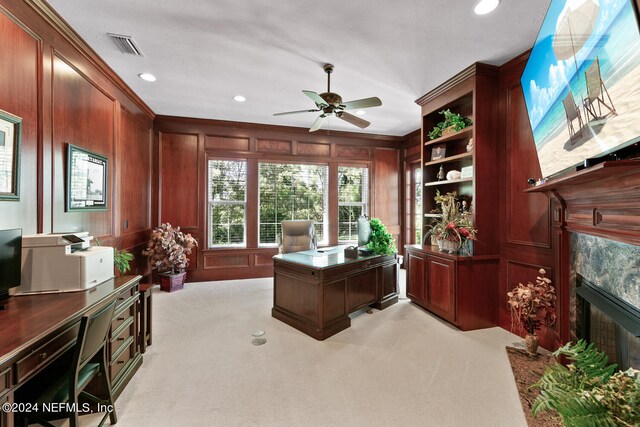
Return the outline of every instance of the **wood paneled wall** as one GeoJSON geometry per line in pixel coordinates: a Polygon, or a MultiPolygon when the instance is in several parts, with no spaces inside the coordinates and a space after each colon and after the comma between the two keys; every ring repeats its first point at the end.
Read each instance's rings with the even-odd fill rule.
{"type": "MultiPolygon", "coordinates": [[[[154,206],[159,223],[168,222],[189,232],[199,241],[199,247],[189,267],[189,281],[229,279],[272,276],[273,270],[272,257],[278,249],[258,247],[257,225],[258,217],[258,190],[250,185],[247,189],[247,247],[240,249],[207,249],[207,226],[206,163],[208,158],[247,159],[248,182],[257,182],[258,162],[263,159],[281,161],[320,163],[328,164],[331,171],[336,172],[339,164],[356,165],[367,165],[370,171],[371,215],[380,218],[401,245],[400,186],[400,149],[403,138],[334,131],[309,133],[306,129],[243,123],[158,116],[154,123],[158,149],[156,172],[153,186],[158,188],[159,197],[154,206]]],[[[337,245],[337,182],[330,181],[330,216],[329,245],[337,245]]]]}
{"type": "MultiPolygon", "coordinates": [[[[511,326],[511,318],[506,302],[506,293],[518,283],[535,282],[539,268],[545,268],[548,276],[558,283],[556,272],[552,270],[554,253],[551,229],[551,207],[548,198],[541,194],[527,194],[522,191],[528,188],[527,179],[531,177],[539,178],[542,176],[525,105],[520,79],[529,54],[525,53],[501,67],[500,90],[500,123],[501,154],[499,169],[501,178],[499,223],[501,224],[501,261],[499,291],[498,295],[502,300],[499,305],[499,325],[509,330],[511,326]]],[[[552,333],[545,333],[541,338],[541,345],[546,348],[553,348],[556,344],[552,333]]]]}
{"type": "Polygon", "coordinates": [[[23,118],[21,164],[20,201],[0,201],[0,229],[20,227],[25,234],[75,231],[88,231],[106,245],[111,244],[131,250],[137,257],[133,272],[148,273],[147,263],[140,253],[148,238],[151,223],[150,210],[151,206],[152,128],[154,114],[94,52],[42,1],[0,0],[0,109],[23,118]],[[68,142],[108,157],[108,207],[106,211],[65,212],[65,194],[66,146],[68,142]]]}

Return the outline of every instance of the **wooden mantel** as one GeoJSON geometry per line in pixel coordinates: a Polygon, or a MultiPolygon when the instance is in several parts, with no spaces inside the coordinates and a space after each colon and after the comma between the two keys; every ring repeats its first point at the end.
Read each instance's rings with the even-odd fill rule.
{"type": "Polygon", "coordinates": [[[527,189],[526,192],[541,192],[558,201],[564,209],[564,218],[553,218],[556,223],[563,223],[567,231],[584,233],[635,245],[640,245],[640,160],[622,160],[604,162],[577,172],[571,173],[541,185],[527,189]]]}

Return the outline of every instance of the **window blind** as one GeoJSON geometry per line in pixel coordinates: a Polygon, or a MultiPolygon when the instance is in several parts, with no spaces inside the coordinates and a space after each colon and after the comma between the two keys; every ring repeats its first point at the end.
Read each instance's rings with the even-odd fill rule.
{"type": "Polygon", "coordinates": [[[209,247],[230,246],[240,246],[245,245],[246,203],[246,161],[208,160],[208,191],[209,213],[209,247]]]}
{"type": "Polygon", "coordinates": [[[357,225],[357,219],[362,215],[369,215],[369,190],[368,167],[352,167],[340,166],[338,169],[338,207],[339,211],[338,226],[338,242],[354,242],[358,240],[357,225]]]}
{"type": "Polygon", "coordinates": [[[328,165],[295,164],[287,163],[266,163],[259,163],[259,244],[264,245],[277,244],[276,236],[281,235],[281,220],[313,220],[317,237],[319,243],[326,243],[328,234],[328,165]]]}

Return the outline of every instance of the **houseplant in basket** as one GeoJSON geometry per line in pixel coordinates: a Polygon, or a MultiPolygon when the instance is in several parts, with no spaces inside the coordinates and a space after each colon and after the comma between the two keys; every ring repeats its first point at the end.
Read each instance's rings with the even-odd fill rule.
{"type": "Polygon", "coordinates": [[[435,236],[440,250],[455,253],[461,252],[470,255],[471,252],[467,243],[476,239],[477,229],[472,225],[470,217],[467,213],[463,213],[459,212],[459,205],[457,201],[457,193],[453,191],[442,196],[438,191],[435,198],[437,209],[441,213],[441,217],[433,221],[430,225],[430,233],[435,236]]]}
{"type": "Polygon", "coordinates": [[[146,249],[143,254],[149,257],[152,269],[156,269],[159,273],[161,284],[161,290],[171,292],[183,288],[186,275],[186,268],[189,263],[188,255],[191,254],[193,248],[197,246],[197,242],[190,234],[186,234],[180,231],[180,227],[174,228],[168,223],[164,223],[154,230],[146,249]]]}
{"type": "Polygon", "coordinates": [[[551,280],[545,277],[546,271],[541,268],[535,284],[530,282],[525,285],[520,283],[511,291],[507,293],[508,301],[511,313],[513,331],[526,332],[525,342],[529,355],[536,355],[538,346],[538,337],[536,334],[543,326],[550,327],[554,325],[557,317],[556,312],[556,295],[554,287],[551,284],[551,280]]]}
{"type": "Polygon", "coordinates": [[[472,125],[473,123],[471,119],[452,112],[449,109],[438,112],[444,116],[444,121],[438,123],[429,133],[430,139],[432,140],[449,134],[458,132],[472,125]]]}

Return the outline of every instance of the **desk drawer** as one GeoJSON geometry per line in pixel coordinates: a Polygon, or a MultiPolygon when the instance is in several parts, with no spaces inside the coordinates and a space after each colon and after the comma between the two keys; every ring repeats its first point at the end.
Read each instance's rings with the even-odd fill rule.
{"type": "Polygon", "coordinates": [[[135,308],[136,300],[132,297],[127,300],[127,304],[122,306],[117,309],[112,322],[111,331],[116,331],[119,327],[130,319],[134,317],[135,313],[135,308]]]}
{"type": "Polygon", "coordinates": [[[54,360],[56,356],[66,350],[74,344],[77,338],[80,325],[77,323],[56,336],[20,360],[16,364],[16,384],[28,378],[33,373],[54,360]]]}
{"type": "Polygon", "coordinates": [[[10,368],[8,368],[1,372],[0,373],[0,396],[4,395],[6,392],[10,390],[11,385],[10,368]]]}
{"type": "Polygon", "coordinates": [[[121,353],[115,357],[115,354],[110,366],[111,383],[113,384],[117,381],[118,376],[123,370],[127,364],[131,359],[134,353],[135,339],[131,337],[124,341],[126,342],[122,345],[127,348],[121,348],[121,353]]]}
{"type": "Polygon", "coordinates": [[[135,318],[131,317],[122,324],[118,330],[112,330],[112,337],[110,341],[110,354],[112,355],[111,359],[115,358],[116,354],[127,341],[129,337],[135,337],[135,324],[134,319],[135,318]]]}
{"type": "Polygon", "coordinates": [[[127,303],[127,300],[134,296],[138,293],[137,286],[134,286],[129,289],[119,294],[116,300],[116,311],[121,307],[127,303]]]}

